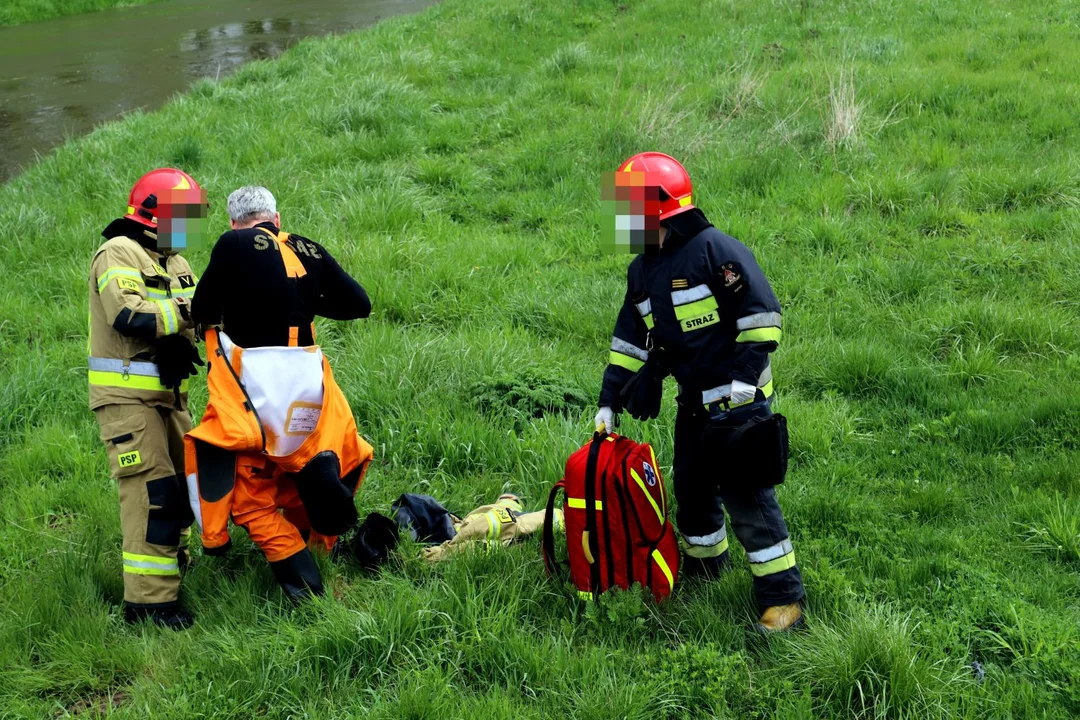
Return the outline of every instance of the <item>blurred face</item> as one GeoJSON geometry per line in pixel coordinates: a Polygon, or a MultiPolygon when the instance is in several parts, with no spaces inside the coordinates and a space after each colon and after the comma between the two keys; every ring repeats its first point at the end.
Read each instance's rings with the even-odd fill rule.
{"type": "Polygon", "coordinates": [[[154,211],[158,221],[157,236],[157,250],[164,253],[176,253],[202,247],[206,241],[208,204],[205,190],[185,189],[174,189],[165,192],[163,198],[158,198],[158,204],[154,211]]]}
{"type": "Polygon", "coordinates": [[[660,187],[650,183],[645,172],[614,172],[605,174],[602,183],[602,209],[603,221],[602,248],[605,252],[638,254],[646,252],[655,252],[661,245],[666,232],[660,225],[660,187]]]}

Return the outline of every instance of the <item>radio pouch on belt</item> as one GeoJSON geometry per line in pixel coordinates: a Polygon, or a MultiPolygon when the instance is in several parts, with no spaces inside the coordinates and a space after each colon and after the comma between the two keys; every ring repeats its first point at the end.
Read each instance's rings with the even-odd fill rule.
{"type": "Polygon", "coordinates": [[[789,438],[786,417],[781,414],[767,413],[748,418],[723,418],[710,420],[703,432],[703,445],[722,456],[728,483],[754,489],[773,487],[782,484],[786,475],[789,457],[789,438]]]}

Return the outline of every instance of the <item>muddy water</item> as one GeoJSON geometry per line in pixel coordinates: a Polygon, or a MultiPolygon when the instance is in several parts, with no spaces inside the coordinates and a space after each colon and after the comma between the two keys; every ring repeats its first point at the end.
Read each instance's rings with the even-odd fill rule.
{"type": "Polygon", "coordinates": [[[152,5],[111,10],[0,29],[0,182],[11,177],[21,168],[71,136],[81,134],[134,108],[155,108],[199,78],[223,76],[248,60],[275,57],[303,37],[343,32],[374,23],[385,16],[416,11],[430,4],[433,0],[166,0],[152,5]]]}

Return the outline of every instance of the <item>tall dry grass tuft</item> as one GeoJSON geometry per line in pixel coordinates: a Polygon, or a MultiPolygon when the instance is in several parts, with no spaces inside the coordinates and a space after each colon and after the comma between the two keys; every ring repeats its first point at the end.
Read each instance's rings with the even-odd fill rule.
{"type": "Polygon", "coordinates": [[[825,103],[823,123],[826,141],[833,148],[853,145],[858,141],[866,106],[858,99],[854,79],[854,72],[852,68],[842,66],[836,75],[829,74],[829,93],[825,103]]]}

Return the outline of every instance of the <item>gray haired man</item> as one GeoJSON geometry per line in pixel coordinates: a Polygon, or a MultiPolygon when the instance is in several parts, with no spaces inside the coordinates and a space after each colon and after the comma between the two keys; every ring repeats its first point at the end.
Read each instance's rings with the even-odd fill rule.
{"type": "Polygon", "coordinates": [[[274,196],[263,186],[244,186],[229,195],[227,204],[232,230],[221,235],[213,250],[210,262],[201,278],[192,302],[192,318],[201,327],[222,325],[225,333],[238,345],[245,348],[291,345],[305,347],[314,344],[313,320],[315,315],[337,320],[365,318],[370,314],[371,304],[366,292],[334,259],[322,245],[299,235],[282,232],[280,215],[274,196]]]}
{"type": "MultiPolygon", "coordinates": [[[[275,198],[265,187],[245,186],[230,194],[227,205],[232,229],[219,237],[192,301],[191,315],[198,327],[219,326],[235,345],[244,348],[313,347],[315,315],[337,320],[366,318],[372,306],[363,288],[343,270],[322,245],[299,235],[282,232],[275,198]]],[[[298,473],[279,472],[266,453],[239,451],[229,443],[217,445],[195,431],[187,437],[191,442],[187,468],[190,485],[194,476],[199,500],[218,501],[231,493],[229,514],[234,523],[245,528],[264,553],[275,576],[287,596],[295,600],[324,593],[319,570],[307,544],[317,544],[319,525],[312,514],[316,498],[324,510],[325,501],[312,495],[317,488],[329,489],[326,498],[345,490],[351,516],[347,524],[356,522],[351,500],[362,475],[362,468],[344,468],[345,459],[331,451],[321,452],[298,473]]],[[[199,520],[205,554],[224,555],[230,544],[226,523],[217,522],[209,529],[199,520]]],[[[211,382],[207,422],[218,391],[211,382]]],[[[260,422],[264,452],[268,433],[260,422]]],[[[248,410],[258,404],[248,395],[248,410]]],[[[355,424],[347,427],[356,440],[355,424]]],[[[322,536],[340,533],[323,531],[322,536]]]]}

